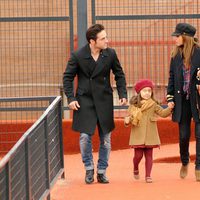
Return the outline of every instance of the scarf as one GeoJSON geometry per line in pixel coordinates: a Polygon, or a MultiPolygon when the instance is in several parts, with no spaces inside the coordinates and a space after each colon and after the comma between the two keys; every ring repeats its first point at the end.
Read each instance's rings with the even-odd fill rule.
{"type": "Polygon", "coordinates": [[[138,107],[133,106],[131,110],[130,111],[131,117],[131,121],[133,125],[138,126],[143,114],[143,111],[147,110],[155,104],[155,101],[154,100],[150,98],[151,99],[146,100],[142,100],[141,102],[142,106],[140,108],[138,107]]]}
{"type": "Polygon", "coordinates": [[[183,90],[186,95],[186,99],[190,99],[189,98],[190,89],[189,91],[190,82],[190,68],[188,69],[187,70],[183,64],[183,81],[184,79],[183,84],[183,90]]]}

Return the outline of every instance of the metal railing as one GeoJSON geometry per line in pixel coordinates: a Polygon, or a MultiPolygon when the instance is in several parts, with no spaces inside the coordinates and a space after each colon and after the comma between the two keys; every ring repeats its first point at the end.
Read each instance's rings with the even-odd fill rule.
{"type": "MultiPolygon", "coordinates": [[[[61,103],[61,96],[56,97],[40,97],[39,99],[49,101],[49,105],[40,117],[23,135],[6,155],[2,159],[0,162],[0,200],[36,200],[45,198],[50,199],[50,190],[59,176],[64,177],[63,143],[62,136],[62,126],[61,103]]],[[[27,101],[36,101],[38,97],[31,97],[29,98],[6,98],[0,99],[0,102],[27,101]]]]}

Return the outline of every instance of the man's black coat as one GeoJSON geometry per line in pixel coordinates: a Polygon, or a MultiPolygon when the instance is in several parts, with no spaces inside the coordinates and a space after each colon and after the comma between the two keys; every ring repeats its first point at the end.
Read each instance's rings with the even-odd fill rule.
{"type": "Polygon", "coordinates": [[[63,77],[64,91],[67,97],[69,103],[75,100],[79,101],[80,108],[76,111],[74,111],[73,120],[73,124],[72,126],[75,131],[91,134],[95,133],[94,132],[98,122],[104,134],[114,130],[113,102],[113,91],[110,82],[110,73],[112,69],[114,75],[118,92],[119,98],[127,98],[126,83],[124,74],[114,49],[109,48],[102,50],[97,61],[95,62],[91,55],[91,50],[88,44],[72,54],[69,60],[65,71],[63,77]],[[76,74],[78,79],[78,85],[75,93],[74,91],[73,86],[73,81],[76,74]]]}

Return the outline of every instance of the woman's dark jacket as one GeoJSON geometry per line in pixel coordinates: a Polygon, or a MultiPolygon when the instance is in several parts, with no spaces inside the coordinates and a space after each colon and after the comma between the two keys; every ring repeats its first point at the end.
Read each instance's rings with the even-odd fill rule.
{"type": "Polygon", "coordinates": [[[126,83],[124,74],[114,49],[109,48],[102,50],[97,61],[95,62],[91,55],[91,51],[89,45],[87,45],[75,52],[74,52],[69,60],[65,71],[63,77],[64,91],[67,97],[69,103],[73,101],[78,101],[80,105],[79,111],[74,111],[72,128],[76,131],[91,134],[95,133],[94,132],[98,121],[103,133],[108,133],[114,129],[113,102],[113,90],[110,83],[110,73],[112,69],[116,83],[119,98],[127,98],[126,83]],[[77,88],[75,94],[73,87],[73,80],[77,74],[77,88]]]}
{"type": "MultiPolygon", "coordinates": [[[[183,87],[183,80],[184,82],[183,73],[183,60],[181,55],[177,54],[174,58],[171,59],[170,67],[169,80],[167,90],[167,100],[168,102],[173,101],[175,104],[174,110],[172,116],[172,120],[176,122],[180,122],[182,113],[182,107],[183,87]]],[[[197,76],[197,72],[200,68],[200,48],[196,47],[195,46],[194,51],[191,60],[190,81],[189,93],[190,97],[192,115],[195,122],[199,122],[199,113],[198,106],[200,106],[200,105],[197,105],[200,100],[199,94],[198,93],[196,87],[197,84],[200,84],[200,80],[199,82],[196,77],[197,76]]]]}

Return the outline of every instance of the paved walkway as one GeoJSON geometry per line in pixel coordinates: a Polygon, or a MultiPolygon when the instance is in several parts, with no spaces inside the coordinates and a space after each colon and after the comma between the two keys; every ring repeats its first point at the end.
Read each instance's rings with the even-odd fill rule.
{"type": "MultiPolygon", "coordinates": [[[[133,151],[132,149],[113,151],[111,152],[110,165],[107,171],[107,175],[111,183],[105,185],[99,184],[95,181],[92,185],[85,185],[84,180],[85,172],[81,160],[80,154],[69,155],[65,155],[65,172],[66,180],[59,179],[51,192],[51,199],[54,200],[135,200],[187,200],[189,199],[194,200],[199,199],[200,183],[195,181],[193,158],[191,161],[187,178],[183,180],[179,178],[179,169],[180,167],[178,151],[178,144],[173,145],[169,145],[163,146],[159,149],[155,149],[154,154],[154,160],[155,160],[152,171],[153,183],[147,184],[144,179],[144,158],[142,161],[140,167],[140,180],[134,180],[132,173],[132,157],[133,151]]],[[[190,146],[191,155],[195,153],[195,143],[191,141],[190,146]]],[[[94,160],[97,161],[97,153],[94,153],[94,160]]]]}

